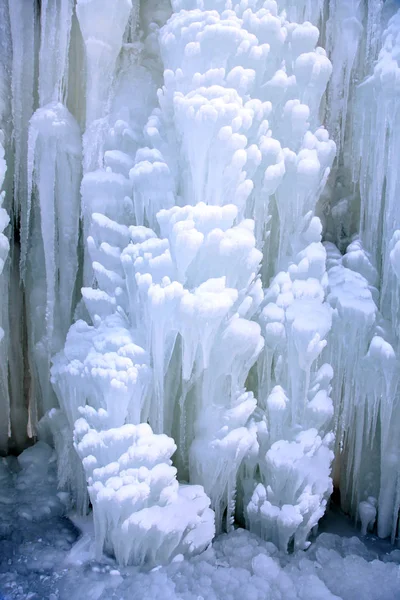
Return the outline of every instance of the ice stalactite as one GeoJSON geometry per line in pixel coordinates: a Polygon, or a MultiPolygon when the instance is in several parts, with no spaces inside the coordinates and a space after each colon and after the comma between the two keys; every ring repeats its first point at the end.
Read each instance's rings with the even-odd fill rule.
{"type": "MultiPolygon", "coordinates": [[[[80,406],[107,410],[108,428],[148,421],[156,434],[172,435],[177,445],[175,460],[179,477],[203,486],[216,513],[216,528],[231,527],[237,496],[237,482],[242,464],[252,456],[264,468],[267,446],[263,456],[254,415],[258,402],[245,383],[263,348],[262,326],[255,322],[264,298],[259,270],[264,257],[264,281],[278,266],[285,269],[282,297],[292,296],[292,306],[287,306],[287,347],[276,360],[285,374],[277,379],[292,397],[287,429],[281,432],[272,417],[270,426],[281,433],[273,441],[288,448],[288,455],[298,455],[298,482],[288,499],[291,524],[277,519],[259,532],[275,539],[286,549],[293,535],[301,548],[324,510],[331,487],[329,472],[331,459],[329,366],[319,371],[314,364],[325,344],[324,339],[330,327],[330,310],[324,300],[326,283],[324,250],[320,242],[321,227],[313,212],[335,156],[335,146],[324,129],[318,127],[318,108],[332,68],[322,48],[315,48],[319,32],[312,24],[290,24],[271,1],[267,10],[247,11],[237,4],[236,13],[209,11],[175,12],[160,33],[159,41],[164,70],[164,86],[158,93],[159,103],[144,126],[144,137],[136,133],[142,113],[116,118],[123,95],[118,92],[107,119],[112,128],[104,137],[104,168],[86,173],[81,186],[91,269],[82,293],[91,324],[79,321],[71,327],[64,350],[55,358],[51,377],[71,433],[80,406]],[[322,482],[305,472],[310,469],[321,474],[322,482]]],[[[266,366],[258,388],[264,399],[272,392],[271,374],[266,366]]],[[[273,477],[278,480],[286,466],[275,465],[273,477]]],[[[274,507],[280,511],[278,485],[274,507]]],[[[174,3],[174,9],[196,7],[174,3]]]]}
{"type": "MultiPolygon", "coordinates": [[[[153,70],[158,61],[157,46],[148,39],[156,36],[157,26],[140,42],[135,23],[138,15],[137,2],[122,2],[123,11],[116,11],[105,3],[101,4],[105,19],[118,19],[118,38],[109,33],[110,40],[101,40],[101,27],[96,35],[100,36],[98,40],[88,38],[90,31],[90,10],[96,10],[97,2],[91,2],[77,13],[85,41],[87,67],[93,70],[93,80],[87,81],[86,97],[87,101],[86,128],[83,138],[83,169],[85,174],[81,185],[84,240],[88,237],[92,212],[100,212],[122,222],[131,223],[133,218],[130,196],[129,170],[133,165],[136,151],[143,143],[143,128],[149,113],[155,104],[157,85],[153,77],[153,70]],[[114,204],[119,206],[118,215],[113,213],[114,204]],[[114,196],[114,202],[107,198],[109,193],[114,196]],[[100,88],[95,82],[101,82],[100,88]],[[96,197],[96,203],[91,202],[96,197]],[[100,53],[96,59],[96,52],[100,53]]],[[[84,285],[91,285],[93,280],[91,260],[85,244],[84,275],[84,285]]]]}
{"type": "Polygon", "coordinates": [[[364,107],[362,113],[357,112],[358,116],[354,130],[360,134],[353,137],[354,149],[357,160],[354,166],[354,178],[358,178],[358,168],[361,202],[360,235],[367,250],[372,254],[375,266],[385,279],[389,264],[389,247],[393,234],[399,227],[400,213],[397,206],[396,199],[399,191],[400,181],[397,171],[391,168],[393,158],[397,152],[398,137],[396,133],[400,117],[400,111],[397,101],[400,68],[397,54],[399,46],[398,38],[400,27],[400,12],[397,12],[388,25],[383,37],[383,46],[373,73],[359,86],[357,108],[364,107]],[[367,151],[368,142],[374,134],[379,142],[367,151]]]}
{"type": "Polygon", "coordinates": [[[34,374],[34,382],[39,387],[32,390],[39,417],[54,406],[53,394],[48,375],[51,355],[61,348],[72,319],[75,300],[75,282],[78,266],[79,204],[79,190],[81,171],[81,139],[79,127],[66,108],[58,101],[37,109],[30,122],[28,157],[28,209],[31,214],[30,220],[28,269],[25,279],[28,311],[31,317],[28,338],[30,349],[31,368],[34,374]]]}
{"type": "Polygon", "coordinates": [[[104,149],[104,139],[107,129],[107,117],[117,59],[122,47],[124,34],[130,19],[132,8],[132,0],[119,0],[111,4],[105,0],[78,0],[76,6],[76,13],[85,48],[86,74],[86,127],[83,142],[84,153],[83,167],[85,172],[91,171],[97,168],[102,161],[104,149]]]}
{"type": "Polygon", "coordinates": [[[22,275],[24,279],[28,320],[29,367],[31,372],[30,397],[30,425],[35,432],[37,420],[57,403],[49,380],[50,356],[61,348],[73,316],[75,305],[75,284],[78,268],[78,249],[80,206],[79,190],[81,178],[81,132],[77,122],[65,106],[68,90],[68,61],[73,5],[72,0],[61,0],[56,2],[42,2],[40,8],[40,46],[38,64],[38,97],[39,107],[30,119],[27,154],[27,190],[24,204],[28,229],[21,231],[21,255],[22,275]]]}
{"type": "Polygon", "coordinates": [[[351,242],[343,259],[335,248],[330,248],[329,298],[335,310],[335,322],[330,347],[332,363],[335,370],[334,396],[338,429],[337,474],[340,479],[343,505],[356,516],[360,505],[360,516],[363,521],[366,502],[377,512],[377,531],[382,538],[391,535],[393,541],[397,534],[400,499],[400,472],[395,457],[399,451],[396,425],[400,409],[399,390],[399,337],[398,324],[397,243],[400,214],[396,200],[400,191],[398,173],[393,167],[393,157],[397,155],[399,116],[399,108],[396,99],[399,84],[398,43],[400,27],[400,12],[391,18],[382,38],[383,45],[373,72],[358,88],[355,95],[352,140],[355,159],[353,166],[353,180],[359,184],[361,202],[360,213],[360,239],[351,242]],[[353,348],[350,365],[348,349],[349,343],[353,348]],[[371,147],[371,139],[377,140],[371,147]]]}
{"type": "Polygon", "coordinates": [[[338,154],[320,210],[324,219],[325,239],[332,241],[344,252],[352,237],[359,229],[360,198],[352,176],[353,152],[353,122],[357,115],[359,109],[356,105],[357,87],[370,72],[378,55],[384,4],[382,0],[371,2],[360,2],[356,0],[332,0],[326,4],[326,21],[321,23],[324,45],[330,59],[335,67],[327,89],[324,111],[326,126],[338,147],[338,154]]]}
{"type": "Polygon", "coordinates": [[[71,25],[74,6],[74,0],[42,0],[40,13],[41,39],[39,54],[39,106],[43,106],[53,101],[61,101],[65,104],[68,93],[68,57],[70,45],[71,25]]]}
{"type": "MultiPolygon", "coordinates": [[[[0,346],[0,401],[3,427],[8,429],[8,444],[3,439],[0,452],[24,448],[28,439],[27,425],[28,419],[27,403],[24,393],[24,331],[25,321],[22,308],[23,303],[20,285],[19,214],[15,209],[15,205],[20,203],[13,196],[15,177],[15,161],[18,157],[26,162],[26,147],[17,150],[15,136],[13,129],[13,98],[11,93],[12,87],[12,75],[16,66],[13,60],[13,44],[8,2],[4,1],[0,3],[0,126],[2,132],[2,144],[4,152],[3,158],[7,164],[6,176],[0,188],[3,192],[3,206],[10,218],[10,223],[5,232],[10,244],[9,256],[3,265],[0,281],[0,323],[4,330],[5,334],[0,346]]],[[[22,104],[26,101],[20,98],[22,104]]]]}
{"type": "Polygon", "coordinates": [[[176,449],[174,441],[164,434],[155,435],[148,424],[131,425],[127,424],[114,429],[102,429],[109,425],[106,411],[87,407],[81,410],[82,417],[76,421],[74,432],[74,443],[77,451],[82,460],[88,480],[88,488],[94,511],[97,558],[101,558],[103,550],[113,552],[120,564],[164,564],[180,553],[188,556],[199,553],[209,546],[215,533],[213,512],[209,507],[210,503],[201,486],[180,485],[176,478],[176,469],[172,465],[171,457],[176,449]]]}
{"type": "MultiPolygon", "coordinates": [[[[10,424],[10,409],[8,395],[7,359],[8,355],[8,349],[7,344],[8,340],[8,336],[4,340],[4,327],[9,328],[6,319],[8,312],[2,305],[0,315],[0,396],[1,402],[0,407],[2,416],[0,430],[0,452],[5,452],[8,447],[8,443],[10,424]]],[[[2,130],[0,130],[0,289],[3,298],[8,296],[7,289],[8,281],[4,279],[4,275],[2,275],[9,250],[9,240],[5,234],[5,230],[9,223],[9,216],[3,205],[5,194],[2,190],[7,167],[4,155],[4,135],[2,130]]]]}
{"type": "Polygon", "coordinates": [[[118,0],[111,5],[104,0],[77,0],[76,12],[85,45],[86,53],[87,88],[86,93],[86,122],[87,126],[104,115],[110,87],[115,68],[115,64],[122,45],[124,32],[132,9],[132,0],[118,0]]]}
{"type": "Polygon", "coordinates": [[[396,340],[391,329],[390,322],[384,319],[378,309],[379,293],[375,286],[378,281],[377,272],[371,263],[371,259],[359,240],[354,240],[343,257],[333,245],[327,244],[328,258],[328,300],[334,310],[333,327],[330,337],[327,355],[335,370],[332,396],[335,404],[336,439],[335,480],[340,487],[342,504],[345,509],[361,519],[364,528],[366,515],[377,514],[378,534],[382,537],[395,536],[397,531],[399,478],[397,462],[394,458],[398,449],[398,439],[395,433],[395,423],[399,413],[399,403],[398,358],[396,354],[396,340]],[[350,345],[353,350],[350,358],[347,351],[350,345]]]}

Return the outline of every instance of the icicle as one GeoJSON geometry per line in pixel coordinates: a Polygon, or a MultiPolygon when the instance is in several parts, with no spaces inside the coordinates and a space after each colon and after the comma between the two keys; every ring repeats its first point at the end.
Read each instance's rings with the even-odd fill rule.
{"type": "Polygon", "coordinates": [[[29,121],[32,115],[34,107],[34,86],[37,25],[36,3],[22,0],[9,1],[9,11],[13,49],[12,58],[12,98],[13,136],[15,151],[14,178],[14,212],[21,215],[21,277],[25,277],[25,273],[29,231],[29,215],[26,204],[28,196],[27,165],[29,121]]]}
{"type": "MultiPolygon", "coordinates": [[[[0,412],[1,416],[0,435],[0,453],[7,452],[10,427],[10,411],[8,391],[7,357],[8,353],[7,343],[8,339],[4,340],[4,331],[3,327],[9,325],[4,321],[8,314],[8,307],[2,303],[0,315],[0,412]]],[[[4,155],[4,138],[3,131],[0,129],[0,291],[7,290],[8,282],[2,275],[9,250],[9,242],[4,232],[9,223],[9,217],[7,211],[2,207],[5,194],[2,190],[7,167],[4,155]]],[[[3,299],[8,297],[8,292],[6,291],[0,295],[3,299]]]]}
{"type": "Polygon", "coordinates": [[[75,281],[78,265],[79,204],[79,187],[81,172],[81,141],[79,128],[72,116],[61,103],[53,103],[37,110],[31,120],[29,133],[28,152],[29,180],[28,215],[33,198],[35,200],[29,242],[30,251],[28,276],[26,284],[31,323],[29,330],[30,351],[34,358],[39,387],[36,393],[41,415],[53,406],[54,401],[48,376],[51,355],[61,347],[70,323],[75,300],[74,295],[75,281]]]}
{"type": "Polygon", "coordinates": [[[104,429],[107,413],[101,415],[103,423],[102,432],[93,427],[93,421],[98,423],[100,415],[87,407],[81,410],[83,417],[76,421],[74,432],[74,444],[85,468],[89,492],[94,512],[97,558],[101,558],[103,548],[114,552],[118,562],[123,565],[131,564],[142,565],[166,564],[178,554],[191,555],[200,553],[209,545],[215,533],[213,512],[209,507],[210,501],[200,486],[179,485],[171,459],[176,447],[173,440],[165,435],[155,435],[148,424],[124,425],[115,429],[104,429]]]}
{"type": "Polygon", "coordinates": [[[68,67],[68,57],[72,14],[75,0],[42,0],[41,5],[40,21],[41,31],[41,41],[39,55],[39,105],[43,106],[53,101],[58,101],[64,104],[68,93],[67,85],[68,67]]]}
{"type": "Polygon", "coordinates": [[[326,344],[326,338],[332,323],[332,312],[325,298],[326,274],[325,266],[326,258],[320,239],[321,226],[318,220],[310,215],[304,221],[304,229],[300,238],[305,246],[295,257],[287,272],[281,272],[272,281],[265,295],[264,306],[259,317],[265,341],[265,348],[258,365],[259,407],[254,416],[259,446],[258,457],[247,461],[245,488],[245,517],[250,530],[272,541],[286,552],[292,539],[296,548],[307,548],[309,534],[323,514],[332,488],[330,473],[334,437],[332,431],[333,404],[330,395],[333,371],[328,363],[318,368],[318,360],[326,344]],[[253,469],[253,483],[250,475],[253,469]]]}

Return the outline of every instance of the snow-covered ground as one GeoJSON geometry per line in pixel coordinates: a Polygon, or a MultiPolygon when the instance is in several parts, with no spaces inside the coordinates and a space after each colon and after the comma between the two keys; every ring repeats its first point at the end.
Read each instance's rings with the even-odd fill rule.
{"type": "Polygon", "coordinates": [[[133,567],[119,568],[113,559],[106,557],[100,562],[90,559],[90,520],[75,520],[83,529],[83,533],[64,515],[68,509],[68,498],[56,490],[56,465],[52,450],[42,442],[15,458],[0,459],[0,597],[5,600],[291,600],[299,599],[306,600],[395,600],[400,598],[400,550],[370,535],[363,539],[348,519],[332,509],[321,523],[319,534],[306,552],[300,551],[289,555],[279,552],[275,546],[242,529],[217,537],[212,546],[199,556],[186,560],[178,556],[170,565],[151,569],[133,567]]]}

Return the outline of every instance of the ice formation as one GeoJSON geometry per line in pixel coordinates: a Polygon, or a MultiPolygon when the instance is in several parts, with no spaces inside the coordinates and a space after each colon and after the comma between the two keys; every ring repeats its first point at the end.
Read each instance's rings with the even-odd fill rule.
{"type": "Polygon", "coordinates": [[[285,554],[274,545],[243,529],[238,529],[218,537],[212,546],[200,555],[185,557],[177,555],[170,564],[149,569],[118,565],[109,555],[100,561],[93,558],[90,540],[92,525],[89,519],[72,518],[83,533],[77,540],[79,532],[68,519],[62,517],[66,508],[63,503],[64,497],[57,489],[54,454],[46,444],[39,443],[17,458],[12,456],[0,460],[0,495],[2,507],[0,514],[1,549],[0,554],[0,593],[6,598],[17,600],[33,600],[57,597],[61,600],[102,600],[132,598],[136,600],[197,600],[202,597],[212,600],[226,600],[227,594],[234,600],[306,600],[352,600],[359,597],[371,600],[392,600],[397,597],[400,565],[400,551],[386,542],[354,535],[354,530],[341,519],[332,521],[329,531],[321,533],[308,551],[285,554]],[[332,530],[341,530],[341,535],[333,535],[332,530]]]}
{"type": "Polygon", "coordinates": [[[58,483],[82,514],[92,503],[98,556],[104,551],[113,553],[121,564],[161,563],[205,550],[216,532],[231,531],[236,520],[284,551],[309,548],[308,538],[326,509],[334,485],[340,490],[342,507],[360,521],[364,534],[376,524],[378,535],[396,540],[400,505],[399,435],[400,245],[399,177],[394,164],[398,153],[400,12],[394,1],[318,0],[44,0],[27,4],[20,0],[0,0],[0,132],[0,189],[6,189],[5,208],[0,208],[0,289],[5,300],[0,312],[0,450],[6,452],[10,440],[21,451],[28,437],[41,437],[56,448],[58,483]]]}
{"type": "Polygon", "coordinates": [[[148,424],[131,425],[127,424],[117,428],[98,431],[93,428],[93,420],[99,427],[99,420],[105,425],[108,420],[106,411],[97,412],[88,407],[81,411],[84,416],[75,422],[74,445],[82,460],[88,482],[89,495],[93,506],[97,553],[100,559],[104,548],[112,551],[120,564],[162,564],[181,554],[190,555],[201,552],[211,543],[215,532],[213,511],[209,508],[210,502],[201,486],[179,485],[170,459],[176,449],[174,441],[164,434],[155,435],[148,424]]]}
{"type": "MultiPolygon", "coordinates": [[[[6,307],[2,305],[0,313],[0,361],[1,359],[0,376],[1,402],[0,406],[2,410],[2,424],[0,428],[0,448],[7,448],[8,444],[9,430],[10,420],[8,400],[8,393],[6,389],[7,383],[7,375],[5,367],[7,360],[7,336],[4,340],[4,331],[3,327],[7,325],[7,314],[6,307]]],[[[5,158],[4,145],[4,135],[2,130],[0,130],[0,289],[3,298],[7,297],[6,286],[7,285],[3,273],[9,250],[9,241],[4,232],[9,223],[9,215],[3,206],[5,194],[2,190],[7,167],[5,158]]]]}

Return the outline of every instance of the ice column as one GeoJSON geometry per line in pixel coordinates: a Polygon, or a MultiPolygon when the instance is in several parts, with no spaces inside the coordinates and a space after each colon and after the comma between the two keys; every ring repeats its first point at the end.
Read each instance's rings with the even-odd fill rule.
{"type": "Polygon", "coordinates": [[[36,111],[30,122],[28,157],[28,197],[27,206],[30,216],[29,251],[28,268],[25,280],[28,311],[31,318],[28,341],[35,383],[40,387],[32,392],[38,404],[39,417],[55,405],[49,378],[50,359],[53,353],[61,348],[72,317],[75,299],[75,282],[78,266],[79,207],[79,190],[81,171],[81,137],[78,125],[66,108],[60,102],[54,102],[36,111]]]}
{"type": "Polygon", "coordinates": [[[164,434],[155,435],[148,424],[131,425],[127,424],[117,428],[103,429],[108,413],[87,408],[81,410],[83,417],[76,421],[74,432],[74,443],[77,451],[82,460],[88,481],[88,488],[94,512],[97,557],[100,559],[103,549],[114,553],[118,562],[123,565],[130,564],[145,565],[165,564],[179,554],[188,556],[202,552],[211,542],[214,535],[214,513],[209,507],[210,501],[200,486],[180,485],[176,478],[176,469],[172,466],[171,457],[176,448],[173,440],[164,434]]]}
{"type": "Polygon", "coordinates": [[[254,419],[259,445],[258,456],[246,462],[243,474],[243,486],[246,522],[251,530],[272,541],[283,550],[287,551],[291,544],[296,548],[306,548],[308,536],[324,513],[332,488],[330,472],[333,458],[333,405],[330,395],[333,372],[329,364],[321,362],[321,354],[326,345],[326,339],[331,327],[331,310],[325,298],[327,281],[325,266],[326,256],[321,241],[321,226],[319,220],[310,214],[303,221],[302,237],[304,249],[295,256],[287,271],[276,275],[266,293],[260,317],[260,321],[265,339],[265,349],[258,362],[258,393],[259,403],[254,419]]]}
{"type": "Polygon", "coordinates": [[[67,87],[68,81],[68,57],[70,45],[71,23],[74,4],[74,0],[42,0],[41,5],[40,19],[41,31],[41,40],[39,54],[39,106],[43,106],[52,101],[60,101],[65,104],[68,91],[67,87]]]}
{"type": "Polygon", "coordinates": [[[14,176],[14,206],[16,213],[21,215],[21,265],[22,275],[24,274],[26,253],[27,249],[26,244],[28,236],[29,220],[26,200],[28,191],[27,170],[27,158],[29,122],[34,109],[34,88],[35,62],[37,39],[37,27],[38,19],[36,3],[31,1],[27,3],[22,0],[18,0],[8,3],[12,43],[12,102],[13,136],[15,153],[14,176]]]}
{"type": "MultiPolygon", "coordinates": [[[[7,386],[8,386],[7,367],[7,355],[8,357],[7,338],[4,340],[4,331],[3,327],[9,325],[3,322],[3,317],[7,315],[7,312],[2,305],[0,315],[0,358],[1,362],[0,373],[0,408],[2,416],[0,430],[0,452],[7,451],[10,423],[10,411],[7,386]]],[[[3,280],[4,275],[2,275],[9,250],[9,242],[7,237],[4,232],[9,223],[9,217],[7,211],[2,207],[5,194],[2,190],[7,167],[4,155],[4,138],[3,131],[0,129],[0,290],[6,289],[8,282],[3,280]]],[[[7,292],[3,296],[8,297],[7,292]]]]}

